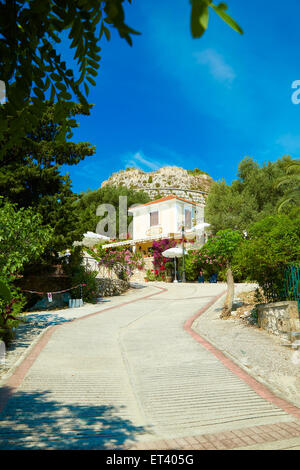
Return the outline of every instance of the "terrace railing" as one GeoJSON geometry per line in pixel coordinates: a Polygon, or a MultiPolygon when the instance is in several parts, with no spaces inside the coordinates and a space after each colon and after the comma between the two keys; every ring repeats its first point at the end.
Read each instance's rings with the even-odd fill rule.
{"type": "Polygon", "coordinates": [[[298,308],[300,314],[300,264],[294,264],[287,267],[284,273],[284,289],[285,295],[287,300],[294,300],[298,302],[298,308]]]}

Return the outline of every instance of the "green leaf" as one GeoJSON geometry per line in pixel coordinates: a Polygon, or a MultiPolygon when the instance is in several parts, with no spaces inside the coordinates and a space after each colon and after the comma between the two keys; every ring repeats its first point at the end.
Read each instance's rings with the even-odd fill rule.
{"type": "Polygon", "coordinates": [[[0,282],[0,298],[2,298],[5,302],[9,303],[12,298],[11,293],[8,287],[1,281],[0,282]]]}
{"type": "Polygon", "coordinates": [[[95,77],[98,75],[97,71],[90,67],[85,70],[90,74],[95,77]]]}
{"type": "Polygon", "coordinates": [[[87,76],[87,80],[94,86],[96,86],[96,84],[95,80],[90,77],[91,76],[87,76]]]}
{"type": "Polygon", "coordinates": [[[51,85],[51,90],[50,101],[53,102],[54,102],[55,97],[56,93],[56,91],[54,85],[51,85]]]}
{"type": "Polygon", "coordinates": [[[101,25],[99,38],[100,40],[103,34],[104,33],[106,37],[107,41],[109,41],[111,36],[110,33],[110,31],[104,24],[102,20],[101,25]]]}
{"type": "Polygon", "coordinates": [[[203,35],[206,30],[208,25],[209,15],[208,6],[206,2],[202,0],[192,0],[191,24],[191,31],[193,38],[199,38],[203,35]]]}
{"type": "Polygon", "coordinates": [[[53,73],[50,74],[50,78],[55,81],[57,81],[61,80],[61,76],[58,74],[53,72],[53,73]]]}
{"type": "Polygon", "coordinates": [[[63,83],[59,82],[56,82],[55,84],[56,88],[65,93],[66,91],[66,87],[63,83]]]}
{"type": "Polygon", "coordinates": [[[210,5],[214,10],[230,27],[236,31],[241,34],[243,34],[243,30],[242,29],[225,11],[227,9],[227,5],[223,3],[222,3],[218,5],[217,6],[212,4],[210,5]]]}

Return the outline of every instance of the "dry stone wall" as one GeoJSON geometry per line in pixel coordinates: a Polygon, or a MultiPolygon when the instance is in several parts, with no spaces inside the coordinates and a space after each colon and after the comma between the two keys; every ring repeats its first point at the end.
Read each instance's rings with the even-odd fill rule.
{"type": "Polygon", "coordinates": [[[128,290],[130,286],[128,282],[123,280],[118,279],[102,278],[97,278],[98,290],[98,295],[101,297],[107,297],[120,295],[128,290]]]}
{"type": "Polygon", "coordinates": [[[296,331],[300,331],[300,325],[298,307],[298,303],[295,301],[285,301],[281,302],[266,304],[262,304],[257,307],[258,311],[258,325],[262,328],[273,334],[281,336],[287,339],[290,339],[290,333],[296,331]]]}
{"type": "Polygon", "coordinates": [[[153,257],[145,257],[144,260],[145,264],[143,269],[141,270],[136,270],[133,274],[130,279],[131,282],[143,282],[145,281],[146,273],[148,269],[153,269],[153,257]]]}
{"type": "Polygon", "coordinates": [[[165,167],[153,172],[145,172],[139,169],[132,169],[122,170],[113,174],[110,178],[102,183],[101,188],[108,184],[116,186],[125,186],[132,189],[145,191],[151,199],[154,199],[172,194],[200,203],[204,204],[208,192],[213,181],[209,175],[196,172],[192,173],[180,167],[173,166],[171,167],[165,167]]]}

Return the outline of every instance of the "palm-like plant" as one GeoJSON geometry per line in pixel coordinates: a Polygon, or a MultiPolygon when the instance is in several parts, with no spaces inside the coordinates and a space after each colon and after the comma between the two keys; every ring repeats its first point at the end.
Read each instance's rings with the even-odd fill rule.
{"type": "Polygon", "coordinates": [[[278,179],[276,186],[279,187],[283,185],[289,185],[289,188],[286,193],[283,197],[279,202],[278,207],[278,212],[280,212],[289,204],[294,204],[300,206],[300,159],[296,159],[288,163],[286,167],[286,175],[278,179]]]}

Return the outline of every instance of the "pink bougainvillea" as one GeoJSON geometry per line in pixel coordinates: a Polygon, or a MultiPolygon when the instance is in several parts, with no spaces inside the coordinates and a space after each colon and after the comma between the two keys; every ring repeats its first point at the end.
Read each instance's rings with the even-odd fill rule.
{"type": "Polygon", "coordinates": [[[162,252],[163,252],[170,248],[176,247],[177,244],[175,240],[169,239],[162,239],[164,240],[154,241],[151,249],[153,257],[153,263],[154,269],[148,273],[151,278],[153,277],[157,280],[164,280],[166,279],[168,263],[170,263],[170,259],[163,257],[162,252]]]}
{"type": "Polygon", "coordinates": [[[91,250],[87,250],[92,257],[98,261],[99,265],[102,265],[109,269],[113,270],[117,274],[119,278],[123,279],[127,279],[132,276],[133,272],[137,269],[141,270],[144,266],[144,261],[142,255],[139,253],[133,253],[127,248],[122,247],[110,248],[105,248],[99,247],[96,252],[91,250]]]}

